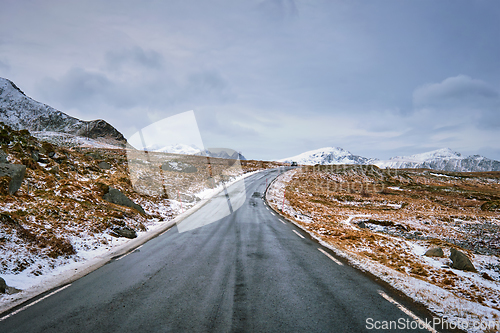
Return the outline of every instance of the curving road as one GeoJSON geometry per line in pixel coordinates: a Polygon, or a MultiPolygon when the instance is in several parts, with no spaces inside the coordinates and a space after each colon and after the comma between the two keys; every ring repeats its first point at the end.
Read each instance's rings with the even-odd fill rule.
{"type": "MultiPolygon", "coordinates": [[[[360,332],[383,331],[374,329],[390,321],[409,324],[415,321],[415,317],[431,320],[430,314],[421,307],[400,296],[390,288],[335,257],[299,229],[274,214],[257,194],[265,192],[265,183],[278,175],[278,170],[268,170],[245,178],[245,187],[231,186],[228,191],[246,191],[246,196],[240,196],[242,206],[224,218],[220,211],[228,209],[228,197],[224,191],[183,222],[123,257],[112,260],[104,266],[64,288],[49,292],[1,315],[0,332],[264,332],[360,332]],[[209,219],[219,219],[212,223],[204,225],[209,219]]],[[[408,329],[409,332],[430,331],[408,329]]]]}

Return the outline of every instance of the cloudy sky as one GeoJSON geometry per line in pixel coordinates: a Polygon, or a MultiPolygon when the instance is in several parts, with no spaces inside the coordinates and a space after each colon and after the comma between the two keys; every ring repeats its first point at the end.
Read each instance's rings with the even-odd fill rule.
{"type": "Polygon", "coordinates": [[[11,79],[29,96],[81,119],[105,119],[128,137],[140,129],[166,117],[194,109],[205,147],[226,147],[241,151],[247,158],[264,159],[282,158],[325,146],[339,146],[361,156],[385,158],[396,155],[408,155],[446,147],[468,154],[478,153],[500,160],[500,2],[495,0],[415,0],[345,1],[323,0],[104,1],[21,1],[1,0],[0,23],[0,76],[11,79]]]}

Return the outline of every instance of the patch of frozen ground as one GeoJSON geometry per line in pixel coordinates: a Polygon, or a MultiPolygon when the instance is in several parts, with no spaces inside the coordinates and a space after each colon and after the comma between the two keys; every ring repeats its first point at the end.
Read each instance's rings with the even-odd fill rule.
{"type": "MultiPolygon", "coordinates": [[[[68,237],[78,254],[65,258],[61,258],[53,259],[43,255],[36,255],[16,248],[16,253],[23,253],[22,258],[30,263],[30,269],[26,269],[20,272],[14,272],[7,267],[1,275],[5,280],[8,286],[21,290],[25,290],[43,285],[46,281],[53,280],[56,276],[67,277],[72,271],[76,271],[83,265],[90,260],[102,257],[111,251],[115,250],[131,241],[131,239],[123,238],[116,238],[104,233],[91,236],[84,234],[77,236],[68,237]]],[[[147,231],[137,231],[137,236],[140,237],[146,233],[153,232],[163,227],[167,221],[167,216],[170,220],[193,207],[196,203],[184,203],[174,200],[169,200],[169,206],[141,202],[146,212],[151,214],[155,209],[165,220],[151,219],[146,226],[147,231]]],[[[208,199],[215,195],[223,189],[222,184],[217,187],[212,189],[207,189],[193,194],[203,200],[208,199]]],[[[3,305],[19,298],[19,295],[0,294],[0,308],[3,305]]],[[[234,183],[254,174],[260,171],[254,171],[233,178],[230,182],[226,183],[226,188],[234,183]]],[[[1,255],[6,257],[12,254],[5,248],[0,248],[1,255]]]]}
{"type": "Polygon", "coordinates": [[[356,214],[358,215],[349,215],[349,217],[345,220],[342,221],[345,227],[352,229],[357,229],[352,223],[353,220],[357,218],[371,217],[373,215],[356,214]]]}

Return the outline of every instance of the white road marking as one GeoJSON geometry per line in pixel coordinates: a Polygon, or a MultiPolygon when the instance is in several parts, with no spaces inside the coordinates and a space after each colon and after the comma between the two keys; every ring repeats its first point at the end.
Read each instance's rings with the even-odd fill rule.
{"type": "Polygon", "coordinates": [[[37,300],[29,304],[24,306],[17,310],[1,318],[0,317],[0,322],[12,316],[13,316],[22,311],[49,297],[70,286],[72,285],[70,284],[67,285],[62,287],[37,300]]]}
{"type": "Polygon", "coordinates": [[[270,213],[274,216],[276,215],[272,212],[270,213]]]}
{"type": "Polygon", "coordinates": [[[429,331],[434,333],[438,333],[436,330],[421,319],[412,312],[399,303],[389,296],[384,292],[379,290],[378,293],[384,298],[391,303],[395,304],[400,310],[418,322],[421,326],[426,328],[429,331]]]}
{"type": "Polygon", "coordinates": [[[303,239],[306,237],[303,236],[295,230],[292,230],[293,232],[303,239]]]}
{"type": "Polygon", "coordinates": [[[123,255],[115,259],[117,261],[123,258],[131,253],[132,252],[127,252],[129,253],[126,253],[123,255]]]}
{"type": "Polygon", "coordinates": [[[284,224],[287,224],[282,220],[280,218],[280,222],[284,224]]]}
{"type": "Polygon", "coordinates": [[[317,249],[321,252],[337,264],[341,266],[343,266],[343,263],[338,260],[328,253],[322,249],[320,248],[317,249]]]}

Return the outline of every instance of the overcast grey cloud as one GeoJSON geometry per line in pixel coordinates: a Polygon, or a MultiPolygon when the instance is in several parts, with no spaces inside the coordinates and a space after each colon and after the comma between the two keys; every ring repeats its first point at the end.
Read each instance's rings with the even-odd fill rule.
{"type": "Polygon", "coordinates": [[[12,80],[31,97],[83,119],[104,118],[127,136],[157,120],[189,110],[194,110],[206,146],[224,146],[242,151],[249,158],[265,159],[282,158],[325,146],[340,146],[356,154],[384,158],[394,155],[412,154],[448,146],[465,154],[482,153],[491,158],[500,159],[498,131],[500,124],[500,24],[500,4],[494,0],[472,1],[328,1],[324,0],[180,1],[31,1],[27,3],[3,0],[0,16],[0,75],[12,80]]]}

